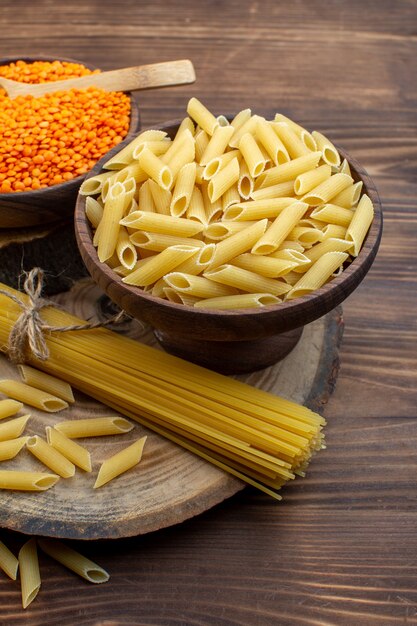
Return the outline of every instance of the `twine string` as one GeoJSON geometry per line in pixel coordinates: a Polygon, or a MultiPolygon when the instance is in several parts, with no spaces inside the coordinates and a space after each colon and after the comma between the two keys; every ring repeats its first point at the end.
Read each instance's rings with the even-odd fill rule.
{"type": "Polygon", "coordinates": [[[24,362],[28,351],[39,360],[44,361],[49,358],[49,350],[46,339],[46,334],[55,331],[63,332],[94,329],[121,322],[124,318],[128,317],[123,310],[105,322],[88,322],[77,325],[69,325],[60,327],[52,326],[43,321],[40,312],[45,306],[57,306],[52,302],[41,297],[45,272],[40,268],[33,268],[29,273],[25,273],[25,279],[23,288],[29,299],[28,303],[16,295],[0,288],[0,294],[5,295],[15,302],[22,310],[9,335],[7,352],[11,361],[17,364],[24,362]]]}

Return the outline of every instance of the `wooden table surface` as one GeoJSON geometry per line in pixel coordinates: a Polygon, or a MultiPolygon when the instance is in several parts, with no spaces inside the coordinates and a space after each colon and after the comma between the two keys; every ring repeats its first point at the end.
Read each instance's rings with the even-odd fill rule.
{"type": "MultiPolygon", "coordinates": [[[[176,527],[137,538],[84,545],[82,549],[111,572],[111,583],[92,587],[48,561],[43,564],[42,592],[26,612],[21,609],[19,587],[0,574],[0,624],[117,626],[121,625],[196,626],[374,625],[417,624],[417,329],[416,325],[417,149],[417,2],[413,0],[362,0],[220,1],[67,0],[63,2],[18,0],[0,3],[0,56],[46,54],[80,59],[105,69],[182,58],[192,58],[198,78],[196,85],[142,93],[139,97],[143,125],[181,116],[191,94],[219,113],[249,107],[263,115],[280,110],[311,128],[320,129],[360,161],[374,179],[382,199],[385,221],[383,241],[377,259],[365,281],[344,304],[345,332],[341,350],[341,368],[334,395],[322,411],[328,420],[326,449],[314,459],[306,478],[285,489],[282,504],[248,489],[206,513],[176,527]]],[[[17,550],[24,540],[20,535],[2,531],[1,537],[17,550]]]]}

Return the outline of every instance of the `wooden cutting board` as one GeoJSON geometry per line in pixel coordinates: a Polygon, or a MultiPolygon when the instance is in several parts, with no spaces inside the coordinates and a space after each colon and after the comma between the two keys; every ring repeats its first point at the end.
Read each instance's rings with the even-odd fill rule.
{"type": "MultiPolygon", "coordinates": [[[[244,486],[241,482],[199,458],[135,423],[135,427],[129,434],[78,441],[91,451],[94,472],[88,474],[78,470],[73,478],[59,481],[52,489],[41,493],[14,492],[0,491],[0,526],[31,534],[79,539],[117,538],[147,533],[182,521],[206,510],[241,490],[244,486]],[[143,459],[137,467],[97,490],[92,490],[96,474],[102,461],[144,434],[148,435],[143,459]]],[[[282,361],[264,370],[238,377],[249,384],[294,400],[317,410],[326,402],[333,389],[338,371],[338,350],[343,328],[341,308],[305,327],[302,337],[293,351],[282,361]]],[[[114,306],[91,280],[87,278],[77,281],[70,291],[57,295],[53,299],[68,310],[85,319],[106,320],[115,313],[114,306]]],[[[76,404],[59,413],[51,414],[30,409],[31,416],[25,433],[45,435],[45,427],[72,418],[115,415],[115,412],[81,394],[76,392],[76,404]]],[[[153,332],[133,319],[117,327],[117,331],[158,348],[153,332]]],[[[1,463],[2,469],[20,469],[43,471],[43,466],[24,449],[16,459],[1,463]]],[[[19,378],[16,368],[1,355],[0,360],[0,378],[19,378]]],[[[295,481],[308,480],[306,476],[295,481]]],[[[285,499],[285,486],[281,493],[285,499]]]]}

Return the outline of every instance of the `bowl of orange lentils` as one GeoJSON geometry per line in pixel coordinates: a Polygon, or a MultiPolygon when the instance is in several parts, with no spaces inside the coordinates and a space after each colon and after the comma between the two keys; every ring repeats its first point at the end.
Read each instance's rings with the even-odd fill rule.
{"type": "MultiPolygon", "coordinates": [[[[100,158],[123,140],[135,135],[140,127],[139,112],[135,101],[130,93],[108,92],[96,87],[84,89],[51,92],[40,97],[26,95],[10,99],[5,90],[0,88],[0,228],[15,228],[33,226],[61,221],[73,214],[78,190],[86,175],[100,158]]],[[[32,58],[20,57],[0,60],[0,77],[31,84],[63,80],[95,73],[100,71],[90,66],[70,59],[42,57],[32,58]]]]}

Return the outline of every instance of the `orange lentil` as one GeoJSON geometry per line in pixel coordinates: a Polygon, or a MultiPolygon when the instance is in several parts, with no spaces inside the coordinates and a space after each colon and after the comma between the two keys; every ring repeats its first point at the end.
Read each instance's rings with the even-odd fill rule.
{"type": "MultiPolygon", "coordinates": [[[[122,141],[128,131],[130,119],[130,98],[121,92],[106,92],[94,86],[83,90],[59,91],[36,98],[29,96],[20,96],[11,101],[4,90],[0,89],[0,193],[7,193],[40,189],[70,180],[87,172],[109,149],[122,141]]],[[[0,76],[21,82],[33,84],[65,79],[96,73],[80,64],[56,61],[36,61],[32,63],[18,61],[0,67],[0,76]]]]}

